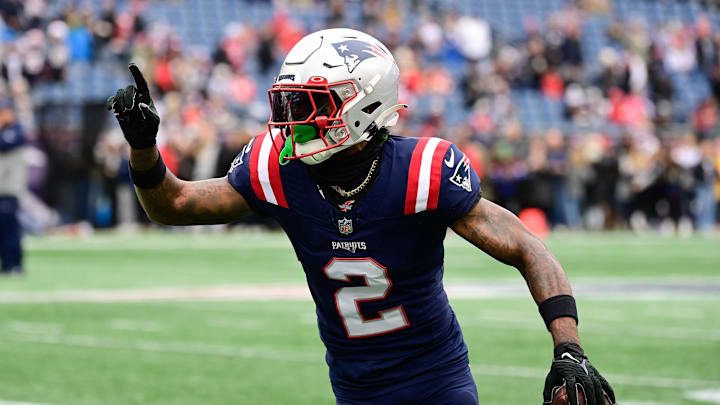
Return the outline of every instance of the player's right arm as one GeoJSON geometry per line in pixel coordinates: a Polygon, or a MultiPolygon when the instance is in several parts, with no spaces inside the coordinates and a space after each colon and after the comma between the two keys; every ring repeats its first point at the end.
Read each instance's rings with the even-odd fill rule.
{"type": "Polygon", "coordinates": [[[108,99],[107,108],[113,111],[131,148],[130,165],[136,192],[143,207],[150,218],[156,222],[169,225],[215,224],[231,222],[239,219],[251,212],[247,202],[240,193],[235,190],[226,178],[220,178],[190,182],[181,180],[164,167],[155,140],[160,120],[149,93],[147,83],[136,65],[131,64],[129,68],[137,87],[131,86],[118,90],[116,94],[108,99]]]}
{"type": "MultiPolygon", "coordinates": [[[[158,223],[170,225],[218,224],[232,222],[240,219],[251,212],[250,208],[243,196],[234,189],[226,177],[197,181],[184,181],[176,177],[171,171],[167,170],[162,181],[158,186],[151,188],[134,187],[141,203],[149,218],[158,223]]],[[[135,170],[141,171],[150,169],[158,159],[160,155],[155,146],[145,149],[131,149],[131,156],[130,165],[135,170]]]]}

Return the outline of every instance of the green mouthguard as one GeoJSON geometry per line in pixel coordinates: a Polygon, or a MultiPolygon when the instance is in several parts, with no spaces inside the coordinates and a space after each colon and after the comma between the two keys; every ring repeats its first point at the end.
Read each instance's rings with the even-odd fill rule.
{"type": "MultiPolygon", "coordinates": [[[[314,127],[310,125],[304,125],[300,124],[293,126],[295,142],[302,144],[314,139],[317,135],[317,133],[314,127]]],[[[279,155],[279,165],[285,165],[290,162],[285,157],[293,155],[293,150],[292,137],[288,136],[286,139],[284,146],[279,155]]]]}

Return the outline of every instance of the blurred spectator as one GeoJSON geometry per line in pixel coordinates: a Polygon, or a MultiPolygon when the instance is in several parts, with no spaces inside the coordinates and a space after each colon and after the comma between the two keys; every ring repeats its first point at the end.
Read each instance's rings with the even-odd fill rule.
{"type": "Polygon", "coordinates": [[[702,101],[698,107],[694,112],[691,118],[692,123],[699,138],[704,138],[713,137],[718,126],[718,115],[717,106],[715,100],[711,98],[709,98],[702,101]]]}
{"type": "Polygon", "coordinates": [[[717,45],[713,33],[712,24],[706,14],[702,14],[698,19],[696,23],[696,37],[695,44],[697,59],[697,65],[707,72],[717,60],[717,45]]]}
{"type": "MultiPolygon", "coordinates": [[[[447,137],[456,142],[483,178],[485,193],[514,212],[538,207],[553,225],[597,228],[644,227],[692,219],[698,228],[711,228],[718,218],[708,215],[717,205],[717,173],[718,117],[720,86],[719,34],[712,23],[720,16],[719,10],[705,5],[694,22],[668,16],[658,23],[643,14],[627,16],[615,12],[623,3],[604,0],[570,0],[559,9],[549,3],[543,17],[528,16],[517,26],[506,26],[506,8],[525,3],[509,0],[482,18],[465,11],[476,3],[375,0],[356,4],[332,0],[305,0],[276,6],[267,21],[242,20],[209,29],[211,12],[192,15],[198,27],[181,27],[176,20],[162,20],[185,6],[183,1],[161,2],[103,0],[99,2],[49,2],[45,0],[0,1],[0,91],[13,94],[19,122],[48,165],[38,165],[32,188],[68,221],[88,220],[96,226],[128,225],[142,216],[127,179],[127,146],[99,109],[103,100],[86,90],[85,80],[127,80],[125,66],[130,59],[146,70],[162,119],[158,141],[168,168],[185,179],[224,175],[225,169],[253,135],[262,130],[268,114],[266,90],[281,58],[307,32],[325,26],[357,25],[388,43],[400,69],[400,101],[411,105],[394,131],[398,135],[447,137]],[[305,18],[321,4],[325,11],[317,18],[305,18]],[[599,19],[607,23],[607,33],[597,30],[599,19]]],[[[267,11],[268,3],[239,0],[222,6],[245,8],[253,16],[267,11]]]]}
{"type": "Polygon", "coordinates": [[[690,39],[687,30],[675,23],[671,23],[663,27],[660,33],[662,42],[665,47],[665,56],[664,58],[667,69],[671,72],[682,73],[689,72],[696,67],[696,61],[695,48],[693,43],[690,39]]]}
{"type": "Polygon", "coordinates": [[[703,231],[711,230],[716,225],[716,216],[718,203],[717,194],[715,189],[718,179],[720,179],[720,169],[716,163],[720,161],[713,139],[706,138],[701,141],[700,148],[700,160],[694,168],[693,172],[695,179],[696,225],[697,229],[703,231]]]}
{"type": "Polygon", "coordinates": [[[562,78],[556,70],[552,68],[548,68],[542,75],[540,79],[540,88],[544,96],[551,99],[559,99],[563,97],[564,93],[564,82],[562,78]]]}
{"type": "Polygon", "coordinates": [[[27,185],[27,170],[24,145],[25,139],[22,129],[16,120],[11,100],[6,97],[0,100],[0,275],[22,274],[23,270],[21,239],[21,231],[18,219],[19,197],[25,192],[27,185]]]}
{"type": "Polygon", "coordinates": [[[86,24],[88,16],[84,15],[79,11],[71,11],[66,18],[69,29],[69,33],[67,35],[67,42],[70,49],[70,53],[72,61],[90,61],[93,59],[92,38],[91,34],[86,24]]]}
{"type": "Polygon", "coordinates": [[[274,67],[276,58],[275,43],[275,38],[271,25],[265,25],[260,32],[259,42],[257,50],[257,55],[258,63],[261,73],[266,74],[270,72],[270,69],[274,67]]]}
{"type": "Polygon", "coordinates": [[[454,24],[453,30],[450,34],[455,44],[466,59],[472,61],[478,61],[488,56],[491,50],[492,42],[490,26],[486,21],[468,16],[460,16],[454,24]]]}
{"type": "Polygon", "coordinates": [[[101,227],[116,226],[130,226],[137,222],[139,213],[137,200],[129,176],[129,155],[126,142],[119,128],[114,128],[101,134],[101,135],[94,151],[95,158],[100,167],[100,175],[102,179],[101,189],[107,200],[109,215],[97,224],[101,227]]]}
{"type": "Polygon", "coordinates": [[[574,2],[578,3],[578,7],[583,10],[587,11],[591,13],[600,14],[605,14],[609,12],[612,8],[612,4],[610,0],[577,0],[574,2]]]}
{"type": "Polygon", "coordinates": [[[675,93],[673,86],[671,77],[665,69],[662,60],[662,55],[658,47],[654,45],[649,48],[649,55],[650,61],[647,67],[648,69],[648,83],[652,93],[653,101],[660,106],[662,104],[669,105],[675,93]]]}

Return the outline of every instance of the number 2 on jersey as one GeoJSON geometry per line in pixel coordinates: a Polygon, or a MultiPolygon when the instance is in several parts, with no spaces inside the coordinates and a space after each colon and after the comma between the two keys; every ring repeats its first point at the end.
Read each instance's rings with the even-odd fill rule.
{"type": "Polygon", "coordinates": [[[372,319],[366,319],[360,311],[358,302],[373,301],[385,299],[392,288],[392,284],[387,274],[387,269],[370,258],[333,258],[323,270],[329,279],[350,282],[350,276],[364,277],[365,286],[340,287],[335,294],[336,307],[343,322],[349,338],[364,338],[392,332],[408,327],[409,323],[401,305],[378,312],[379,317],[372,319]]]}

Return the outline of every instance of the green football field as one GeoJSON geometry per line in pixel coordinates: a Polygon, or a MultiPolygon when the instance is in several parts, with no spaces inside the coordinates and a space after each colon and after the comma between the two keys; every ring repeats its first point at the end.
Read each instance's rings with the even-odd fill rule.
{"type": "MultiPolygon", "coordinates": [[[[169,233],[103,234],[80,238],[56,237],[26,238],[27,277],[0,279],[0,405],[152,404],[334,404],[316,326],[314,308],[304,285],[304,276],[284,234],[243,231],[228,233],[186,231],[169,233]]],[[[574,286],[579,305],[581,339],[590,359],[614,386],[621,405],[720,404],[720,240],[716,237],[669,238],[653,235],[567,233],[553,236],[547,242],[562,262],[574,286]]],[[[446,287],[464,331],[482,404],[538,404],[553,345],[518,271],[498,263],[452,234],[446,241],[446,287]]]]}

